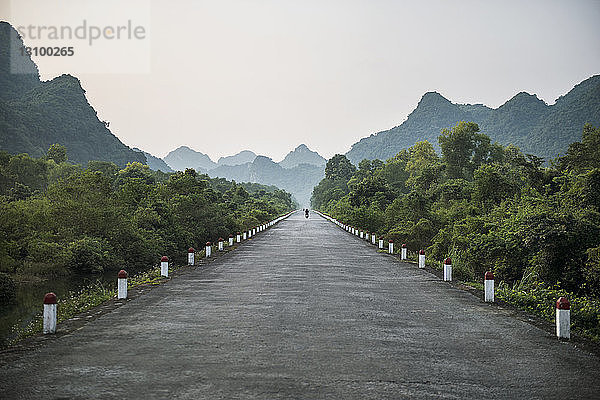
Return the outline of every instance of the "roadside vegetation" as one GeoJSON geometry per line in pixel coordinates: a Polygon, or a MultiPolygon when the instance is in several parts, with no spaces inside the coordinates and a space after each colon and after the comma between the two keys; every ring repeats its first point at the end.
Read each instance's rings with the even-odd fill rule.
{"type": "Polygon", "coordinates": [[[91,275],[109,270],[128,269],[141,272],[157,264],[162,255],[167,255],[176,264],[184,264],[189,246],[200,248],[206,243],[269,221],[293,208],[290,194],[276,188],[257,184],[240,184],[222,179],[212,179],[191,169],[171,174],[152,171],[145,165],[135,162],[122,169],[110,162],[92,161],[85,167],[67,162],[67,150],[61,145],[52,145],[44,158],[32,158],[25,154],[15,155],[0,151],[0,302],[7,304],[14,300],[15,282],[33,281],[82,274],[91,275]]]}
{"type": "MultiPolygon", "coordinates": [[[[116,281],[112,285],[107,285],[98,279],[97,281],[86,286],[75,292],[71,292],[67,297],[58,299],[57,316],[57,322],[60,323],[87,311],[107,301],[116,297],[116,281]]],[[[43,315],[40,309],[27,324],[23,325],[15,324],[10,335],[11,339],[7,341],[0,346],[8,346],[16,344],[24,339],[41,333],[43,328],[43,315]]],[[[132,289],[139,286],[146,285],[158,285],[169,279],[161,276],[160,267],[154,267],[129,278],[127,282],[128,289],[132,289]]],[[[173,266],[169,268],[169,275],[181,267],[173,266]]]]}
{"type": "Polygon", "coordinates": [[[336,155],[326,164],[325,177],[315,188],[312,197],[313,207],[346,223],[378,234],[397,243],[406,243],[411,252],[425,249],[429,265],[440,265],[444,258],[451,257],[454,277],[464,281],[481,282],[486,271],[494,271],[501,299],[553,321],[556,298],[564,294],[572,301],[572,328],[588,337],[600,341],[600,181],[600,129],[587,125],[583,129],[582,141],[570,145],[566,154],[550,161],[549,166],[544,166],[544,160],[531,154],[524,154],[516,147],[492,143],[489,137],[480,132],[477,123],[461,122],[450,129],[444,129],[438,139],[441,155],[437,154],[432,144],[426,141],[419,142],[388,160],[363,160],[356,168],[344,155],[336,155]]]}

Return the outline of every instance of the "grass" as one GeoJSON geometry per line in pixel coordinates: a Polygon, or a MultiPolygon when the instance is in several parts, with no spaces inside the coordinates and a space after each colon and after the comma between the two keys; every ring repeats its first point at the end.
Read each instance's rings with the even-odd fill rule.
{"type": "MultiPolygon", "coordinates": [[[[525,276],[524,279],[511,286],[504,282],[500,282],[496,287],[495,297],[519,309],[553,323],[555,322],[556,308],[556,302],[561,296],[569,299],[571,306],[571,332],[591,340],[595,343],[600,344],[600,299],[586,296],[580,296],[560,288],[560,283],[553,285],[546,284],[536,279],[532,276],[525,276]]],[[[463,283],[478,290],[484,291],[484,283],[465,279],[463,283]]],[[[441,264],[434,262],[427,264],[437,269],[441,269],[441,264]]]]}
{"type": "Polygon", "coordinates": [[[569,299],[571,306],[571,328],[572,332],[589,339],[596,343],[600,343],[600,300],[585,296],[579,296],[560,288],[558,284],[551,286],[545,284],[541,282],[533,282],[525,284],[518,284],[511,287],[505,283],[501,282],[496,289],[496,297],[523,310],[538,316],[550,322],[555,322],[556,306],[556,301],[561,297],[565,297],[569,299]]]}
{"type": "MultiPolygon", "coordinates": [[[[99,281],[87,286],[77,292],[71,292],[68,297],[64,298],[58,300],[57,315],[57,320],[59,323],[71,318],[80,313],[95,307],[116,296],[116,292],[114,288],[108,288],[99,281]]],[[[43,329],[43,312],[41,311],[34,316],[30,323],[23,327],[16,325],[13,328],[14,338],[7,344],[11,346],[24,339],[41,333],[43,329]]]]}
{"type": "MultiPolygon", "coordinates": [[[[116,282],[108,287],[100,281],[98,281],[76,292],[71,292],[67,297],[58,300],[57,315],[57,322],[59,323],[74,317],[79,314],[100,305],[106,301],[116,297],[116,282]]],[[[43,312],[41,311],[35,315],[31,322],[24,327],[13,326],[14,338],[7,344],[10,346],[15,344],[24,339],[41,333],[43,329],[43,312]]],[[[165,278],[160,275],[160,266],[150,270],[139,273],[128,279],[128,288],[133,288],[142,285],[158,285],[165,281],[165,278]]],[[[179,268],[168,268],[170,273],[179,268]]]]}

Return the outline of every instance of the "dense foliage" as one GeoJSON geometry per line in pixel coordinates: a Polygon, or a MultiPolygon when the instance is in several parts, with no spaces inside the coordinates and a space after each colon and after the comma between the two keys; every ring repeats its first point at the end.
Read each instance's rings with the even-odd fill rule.
{"type": "Polygon", "coordinates": [[[505,145],[512,144],[519,147],[524,153],[532,153],[545,158],[550,158],[564,152],[569,144],[580,140],[581,128],[585,123],[600,125],[600,75],[596,75],[578,84],[569,92],[558,99],[554,105],[548,105],[534,95],[521,92],[495,110],[481,104],[467,105],[455,104],[435,92],[426,93],[415,109],[402,124],[391,129],[377,133],[362,139],[353,145],[347,156],[354,164],[364,159],[385,159],[392,157],[400,151],[414,145],[417,140],[428,140],[437,148],[437,134],[441,129],[454,125],[459,121],[474,121],[493,140],[505,145]]]}
{"type": "Polygon", "coordinates": [[[407,245],[412,250],[425,249],[429,258],[439,262],[448,256],[452,257],[455,274],[465,280],[481,280],[485,271],[493,270],[498,280],[513,284],[528,276],[530,281],[551,285],[576,294],[600,296],[600,130],[586,124],[581,141],[570,145],[566,155],[555,159],[551,167],[543,167],[543,160],[533,155],[525,155],[516,147],[499,145],[480,132],[477,124],[461,122],[451,129],[444,129],[438,139],[442,156],[437,155],[432,144],[426,141],[419,142],[385,162],[364,160],[355,168],[343,155],[337,155],[327,162],[326,176],[313,191],[312,206],[348,224],[360,227],[407,245]]]}
{"type": "Polygon", "coordinates": [[[199,247],[205,243],[268,221],[292,208],[291,195],[276,188],[255,184],[239,184],[198,174],[192,169],[172,174],[152,171],[145,164],[131,163],[122,169],[109,162],[93,161],[85,168],[67,163],[65,149],[54,145],[44,158],[32,158],[25,154],[12,156],[0,151],[0,272],[24,276],[47,276],[96,272],[108,269],[130,268],[139,270],[156,264],[161,255],[168,255],[175,262],[183,262],[190,246],[199,247]]]}

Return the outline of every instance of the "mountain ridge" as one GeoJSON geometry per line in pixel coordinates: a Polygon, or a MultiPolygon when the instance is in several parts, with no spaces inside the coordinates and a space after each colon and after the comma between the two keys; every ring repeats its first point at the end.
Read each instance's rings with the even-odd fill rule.
{"type": "Polygon", "coordinates": [[[161,171],[167,173],[171,173],[176,172],[171,168],[170,168],[164,160],[138,148],[133,147],[132,150],[142,153],[146,158],[148,167],[155,171],[161,171]]]}
{"type": "Polygon", "coordinates": [[[291,150],[281,162],[275,162],[269,157],[262,155],[257,155],[249,150],[245,150],[232,156],[221,157],[217,163],[213,162],[208,155],[192,149],[186,146],[181,146],[170,152],[163,159],[170,167],[176,170],[183,170],[187,168],[193,168],[202,173],[206,173],[211,177],[218,177],[239,182],[250,182],[276,186],[291,193],[300,204],[309,206],[313,187],[324,177],[324,168],[327,160],[316,152],[311,150],[304,143],[291,150]]]}
{"type": "Polygon", "coordinates": [[[220,157],[217,162],[217,166],[225,165],[232,166],[244,164],[249,162],[253,162],[257,155],[253,151],[247,150],[243,150],[233,155],[220,157]]]}
{"type": "Polygon", "coordinates": [[[0,133],[0,149],[13,154],[26,153],[33,157],[42,157],[51,145],[57,143],[66,146],[69,160],[83,165],[92,160],[109,161],[121,166],[134,161],[146,163],[146,158],[142,153],[136,152],[121,142],[109,129],[105,122],[99,120],[97,113],[88,101],[78,78],[64,74],[47,81],[40,81],[38,67],[29,56],[22,56],[18,50],[23,47],[22,39],[11,25],[0,20],[0,133]],[[16,58],[19,62],[17,69],[20,73],[14,73],[15,66],[10,64],[16,58]]]}
{"type": "Polygon", "coordinates": [[[319,166],[325,166],[327,160],[318,153],[318,152],[310,150],[306,144],[301,144],[292,151],[287,154],[283,160],[278,163],[285,168],[292,168],[297,166],[301,164],[307,164],[319,166]]]}
{"type": "Polygon", "coordinates": [[[217,165],[208,155],[184,145],[177,148],[169,152],[163,159],[171,169],[178,171],[182,171],[187,168],[191,168],[199,170],[203,172],[215,168],[217,165]]]}
{"type": "Polygon", "coordinates": [[[505,145],[514,144],[527,153],[531,153],[549,159],[565,151],[570,143],[580,140],[583,124],[588,123],[600,126],[600,75],[594,75],[578,84],[566,94],[559,97],[553,105],[549,105],[535,95],[521,91],[497,108],[490,108],[482,104],[455,104],[437,92],[426,92],[404,122],[390,129],[378,132],[363,138],[352,145],[346,155],[355,165],[364,158],[371,159],[378,158],[384,160],[413,145],[417,140],[428,140],[439,150],[437,139],[442,129],[451,127],[460,121],[469,121],[478,123],[482,132],[490,136],[493,140],[505,145]]]}

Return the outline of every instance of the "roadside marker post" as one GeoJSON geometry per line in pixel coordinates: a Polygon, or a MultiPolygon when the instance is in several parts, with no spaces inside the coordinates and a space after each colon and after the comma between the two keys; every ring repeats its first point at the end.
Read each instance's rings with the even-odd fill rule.
{"type": "Polygon", "coordinates": [[[560,297],[556,303],[556,334],[559,339],[570,339],[570,304],[569,300],[565,297],[560,297]]]}
{"type": "Polygon", "coordinates": [[[53,334],[56,332],[57,318],[57,296],[52,292],[45,294],[43,301],[44,306],[43,315],[43,334],[53,334]]]}
{"type": "Polygon", "coordinates": [[[452,281],[452,265],[451,258],[447,257],[444,262],[443,273],[443,280],[446,281],[452,281]]]}
{"type": "Polygon", "coordinates": [[[194,265],[195,263],[195,249],[191,247],[188,250],[188,265],[194,265]]]}
{"type": "Polygon", "coordinates": [[[118,294],[117,298],[120,299],[126,299],[127,297],[127,283],[128,275],[126,271],[121,269],[118,273],[118,294]]]}
{"type": "Polygon", "coordinates": [[[161,276],[168,277],[168,264],[169,260],[167,256],[163,256],[161,259],[161,276]]]}
{"type": "Polygon", "coordinates": [[[494,294],[495,289],[494,284],[494,276],[492,272],[491,271],[487,271],[484,276],[484,301],[487,302],[494,302],[495,292],[494,294]]]}

